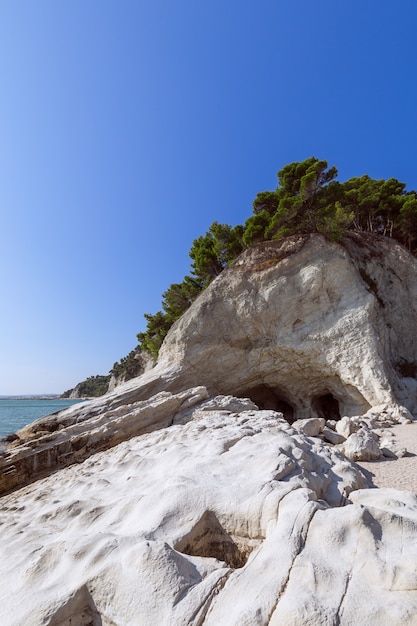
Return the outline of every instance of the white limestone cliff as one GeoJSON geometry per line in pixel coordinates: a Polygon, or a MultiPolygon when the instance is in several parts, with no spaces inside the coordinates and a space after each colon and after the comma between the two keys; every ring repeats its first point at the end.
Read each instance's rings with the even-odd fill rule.
{"type": "MultiPolygon", "coordinates": [[[[301,235],[278,241],[266,242],[246,251],[208,287],[169,332],[161,348],[159,360],[156,366],[94,401],[71,408],[23,429],[6,451],[6,457],[1,460],[0,491],[22,484],[28,475],[47,468],[36,462],[36,470],[28,458],[47,446],[54,449],[53,440],[63,441],[65,433],[56,438],[56,432],[99,415],[104,420],[118,408],[144,401],[163,391],[176,393],[201,385],[207,387],[209,396],[224,394],[251,398],[259,407],[281,411],[288,420],[316,417],[329,419],[357,415],[382,404],[401,410],[417,412],[417,286],[417,261],[397,243],[385,237],[369,237],[352,233],[341,243],[328,241],[320,235],[301,235]],[[36,452],[36,440],[40,440],[40,447],[36,452]]],[[[49,454],[48,466],[51,470],[73,460],[72,449],[64,450],[60,447],[49,454]]],[[[106,435],[96,449],[101,450],[106,444],[106,435]]]]}
{"type": "Polygon", "coordinates": [[[350,459],[397,457],[407,452],[394,441],[389,426],[410,421],[417,412],[417,261],[394,241],[351,234],[343,244],[308,235],[262,244],[247,251],[217,278],[167,334],[157,366],[98,399],[73,406],[27,426],[6,441],[0,455],[0,491],[7,492],[0,500],[0,566],[2,585],[0,623],[9,626],[129,626],[153,624],[175,626],[369,625],[388,626],[417,624],[417,497],[406,491],[369,489],[371,482],[350,459]]]}
{"type": "MultiPolygon", "coordinates": [[[[169,371],[175,363],[177,380],[187,381],[186,385],[205,384],[210,392],[249,396],[272,408],[282,408],[300,418],[339,412],[339,416],[359,414],[373,406],[384,403],[405,405],[412,412],[417,411],[417,261],[398,244],[386,238],[369,239],[351,234],[343,243],[330,243],[318,235],[291,237],[284,241],[266,242],[247,251],[210,286],[170,331],[161,349],[160,368],[169,371]]],[[[169,385],[175,389],[175,379],[169,385]]]]}

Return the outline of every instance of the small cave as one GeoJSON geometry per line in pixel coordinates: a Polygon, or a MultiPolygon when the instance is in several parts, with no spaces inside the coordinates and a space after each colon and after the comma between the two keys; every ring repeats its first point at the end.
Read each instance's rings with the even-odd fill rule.
{"type": "Polygon", "coordinates": [[[243,392],[239,393],[239,397],[248,397],[261,409],[273,410],[282,413],[284,418],[291,424],[294,420],[294,408],[287,400],[283,398],[281,393],[275,389],[265,385],[261,385],[249,389],[243,392]]]}
{"type": "Polygon", "coordinates": [[[326,418],[324,419],[328,420],[340,420],[341,418],[339,404],[338,400],[330,393],[328,393],[323,395],[313,398],[311,404],[312,409],[316,412],[318,417],[326,418]]]}
{"type": "Polygon", "coordinates": [[[251,542],[242,538],[238,545],[232,536],[227,533],[220,523],[215,514],[211,511],[206,511],[203,515],[187,535],[173,547],[177,551],[191,556],[210,557],[224,562],[230,567],[234,569],[240,568],[244,566],[250,553],[254,547],[251,542]]]}

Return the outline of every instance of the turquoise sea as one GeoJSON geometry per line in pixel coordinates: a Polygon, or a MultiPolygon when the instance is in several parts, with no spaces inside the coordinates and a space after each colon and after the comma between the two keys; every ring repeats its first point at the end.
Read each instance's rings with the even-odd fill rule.
{"type": "Polygon", "coordinates": [[[18,398],[0,398],[0,438],[13,433],[27,424],[41,417],[60,410],[80,401],[80,400],[57,399],[18,398]]]}

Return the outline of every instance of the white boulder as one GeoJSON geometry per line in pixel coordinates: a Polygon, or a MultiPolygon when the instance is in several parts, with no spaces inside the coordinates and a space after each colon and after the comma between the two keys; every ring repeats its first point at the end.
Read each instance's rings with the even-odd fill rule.
{"type": "Polygon", "coordinates": [[[307,436],[317,437],[321,433],[322,433],[325,426],[325,418],[306,418],[308,419],[297,420],[292,423],[293,428],[307,436]]]}
{"type": "Polygon", "coordinates": [[[394,458],[401,458],[407,454],[407,449],[399,444],[394,438],[390,437],[384,437],[379,441],[379,446],[383,455],[387,457],[394,458]]]}
{"type": "Polygon", "coordinates": [[[342,443],[337,446],[340,451],[353,461],[368,461],[375,460],[381,457],[382,455],[378,442],[377,436],[375,435],[365,427],[361,427],[358,431],[352,434],[342,443]]]}
{"type": "Polygon", "coordinates": [[[341,435],[346,439],[353,433],[356,432],[359,428],[356,422],[347,416],[343,416],[340,420],[336,422],[335,429],[337,433],[341,435]]]}
{"type": "Polygon", "coordinates": [[[345,437],[337,432],[327,427],[326,426],[323,430],[322,435],[323,433],[324,440],[334,445],[340,444],[344,442],[345,441],[345,437]]]}

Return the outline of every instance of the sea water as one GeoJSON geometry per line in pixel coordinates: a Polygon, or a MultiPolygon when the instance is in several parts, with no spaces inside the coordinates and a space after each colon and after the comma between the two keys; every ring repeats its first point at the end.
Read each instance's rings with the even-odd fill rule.
{"type": "Polygon", "coordinates": [[[54,398],[53,399],[21,398],[0,398],[0,438],[13,433],[24,426],[41,417],[63,409],[75,403],[80,402],[80,400],[73,400],[54,398]]]}

